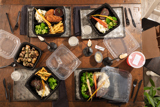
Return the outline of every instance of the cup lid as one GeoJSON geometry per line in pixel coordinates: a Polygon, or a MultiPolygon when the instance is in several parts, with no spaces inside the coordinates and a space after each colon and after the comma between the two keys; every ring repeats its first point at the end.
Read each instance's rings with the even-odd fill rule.
{"type": "Polygon", "coordinates": [[[140,52],[138,51],[134,51],[136,52],[131,53],[128,58],[127,60],[128,60],[129,65],[135,68],[140,68],[144,65],[146,60],[144,55],[140,52]]]}
{"type": "Polygon", "coordinates": [[[13,58],[17,51],[21,43],[20,44],[20,39],[14,35],[6,31],[2,30],[0,30],[0,56],[1,56],[7,59],[13,58]]]}

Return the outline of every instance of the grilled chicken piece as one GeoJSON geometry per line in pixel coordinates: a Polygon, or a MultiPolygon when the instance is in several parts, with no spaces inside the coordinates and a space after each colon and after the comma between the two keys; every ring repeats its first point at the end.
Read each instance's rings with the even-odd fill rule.
{"type": "Polygon", "coordinates": [[[62,18],[58,16],[55,16],[54,13],[54,9],[51,9],[47,11],[45,15],[46,20],[48,20],[50,22],[58,22],[62,21],[62,18]]]}

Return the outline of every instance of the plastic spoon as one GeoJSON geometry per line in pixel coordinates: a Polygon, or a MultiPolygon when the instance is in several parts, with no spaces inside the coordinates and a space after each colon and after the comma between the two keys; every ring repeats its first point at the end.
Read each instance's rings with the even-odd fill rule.
{"type": "Polygon", "coordinates": [[[4,66],[0,67],[0,69],[2,68],[9,67],[7,66],[15,67],[16,65],[15,61],[14,63],[13,61],[11,64],[4,66]]]}

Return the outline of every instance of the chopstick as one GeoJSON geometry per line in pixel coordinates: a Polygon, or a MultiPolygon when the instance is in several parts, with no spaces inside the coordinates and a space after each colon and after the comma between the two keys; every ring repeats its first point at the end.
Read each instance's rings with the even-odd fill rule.
{"type": "Polygon", "coordinates": [[[100,86],[99,88],[98,86],[98,88],[90,97],[87,101],[89,101],[96,93],[104,84],[105,82],[104,80],[103,82],[100,86]]]}

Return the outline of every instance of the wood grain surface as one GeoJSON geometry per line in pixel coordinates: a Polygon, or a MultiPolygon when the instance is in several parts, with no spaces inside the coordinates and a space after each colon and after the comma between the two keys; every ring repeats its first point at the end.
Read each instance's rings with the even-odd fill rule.
{"type": "Polygon", "coordinates": [[[102,4],[106,2],[110,4],[123,4],[121,3],[126,4],[130,3],[133,4],[133,3],[136,4],[141,3],[141,0],[105,0],[107,1],[103,0],[0,0],[0,4],[2,5],[11,4],[11,5],[13,4],[24,5],[29,4],[27,5],[44,4],[53,4],[64,5],[68,4],[66,5],[74,5],[72,4],[77,5],[78,3],[78,5],[82,4],[80,5],[91,4],[102,4]]]}
{"type": "MultiPolygon", "coordinates": [[[[101,64],[97,64],[94,59],[94,55],[97,50],[98,49],[94,49],[95,45],[99,45],[103,47],[105,47],[103,43],[103,39],[93,40],[92,39],[93,46],[92,44],[93,53],[90,57],[86,57],[82,54],[82,50],[86,47],[87,41],[88,40],[83,40],[82,41],[80,37],[78,37],[80,41],[79,45],[75,47],[70,47],[68,43],[68,38],[60,38],[50,37],[45,39],[49,42],[54,41],[58,46],[63,43],[65,45],[80,59],[82,63],[79,67],[80,68],[92,68],[92,67],[96,68],[103,67],[103,65],[101,64]]],[[[15,3],[10,0],[6,0],[4,1],[2,0],[2,4],[10,4],[8,5],[1,5],[0,8],[1,13],[0,14],[0,20],[1,24],[0,29],[7,30],[5,31],[11,32],[9,26],[5,13],[9,13],[9,17],[11,22],[12,27],[15,25],[18,12],[22,8],[24,4],[39,4],[41,4],[37,2],[40,0],[27,0],[29,1],[21,0],[16,0],[16,2],[15,3]],[[23,5],[9,5],[11,4],[23,4],[23,5]]],[[[0,107],[50,107],[52,106],[52,102],[13,102],[9,103],[7,99],[6,101],[4,90],[3,83],[2,85],[3,78],[6,78],[7,83],[13,83],[10,76],[14,69],[15,68],[7,67],[9,68],[0,69],[0,100],[0,107]]],[[[107,107],[118,107],[115,105],[113,105],[106,102],[83,102],[75,101],[74,92],[75,92],[74,83],[74,79],[73,74],[65,81],[66,85],[68,98],[70,107],[101,107],[99,106],[107,107]]],[[[39,38],[29,38],[25,35],[21,35],[19,34],[20,32],[19,27],[13,34],[20,38],[21,42],[29,42],[34,45],[35,45],[45,52],[43,53],[41,58],[36,67],[46,66],[46,60],[51,54],[52,53],[47,50],[47,47],[45,43],[41,43],[38,39],[39,38]]],[[[138,69],[134,69],[128,66],[125,59],[118,62],[115,61],[113,65],[111,66],[116,67],[129,71],[132,75],[132,80],[137,79],[139,81],[143,79],[143,68],[138,69]]],[[[130,7],[137,26],[139,28],[141,28],[141,19],[140,21],[141,13],[141,5],[139,4],[112,4],[111,6],[115,7],[117,6],[130,7]]],[[[133,98],[129,100],[130,101],[126,104],[121,105],[121,107],[143,107],[144,105],[143,88],[143,84],[142,84],[138,94],[137,99],[135,103],[133,103],[133,99],[135,95],[135,92],[133,98]]],[[[141,34],[138,30],[134,29],[132,24],[131,22],[131,26],[126,27],[140,44],[141,46],[141,34]]],[[[83,6],[81,5],[71,5],[74,4],[102,4],[102,0],[99,0],[99,2],[94,2],[96,3],[80,0],[75,3],[74,0],[68,0],[70,4],[65,6],[71,6],[72,8],[76,6],[83,6]],[[70,2],[72,1],[73,3],[70,2]]],[[[14,60],[12,59],[7,60],[1,57],[0,58],[0,66],[2,66],[10,63],[14,60]]],[[[102,52],[104,58],[109,56],[109,57],[113,58],[109,51],[105,48],[105,52],[102,52]]],[[[71,28],[72,33],[70,34],[74,35],[73,32],[73,17],[72,20],[71,28]]],[[[121,3],[117,1],[122,1],[123,0],[112,0],[117,2],[113,2],[115,3],[121,3]]],[[[68,4],[67,0],[64,2],[66,3],[58,2],[61,4],[68,4]]],[[[100,5],[98,5],[89,5],[92,7],[96,7],[100,5]]],[[[141,47],[137,50],[141,52],[141,47]]],[[[45,4],[47,4],[43,1],[40,2],[45,4]]],[[[131,19],[129,14],[128,16],[130,20],[131,19]]],[[[54,4],[58,3],[56,0],[54,4]]],[[[111,0],[107,0],[113,3],[111,0]]],[[[136,1],[134,0],[129,0],[132,1],[136,1]]],[[[134,89],[137,90],[137,87],[134,89]]],[[[131,2],[134,3],[136,2],[131,2]]],[[[20,19],[19,22],[20,24],[20,19]]],[[[12,98],[12,93],[11,96],[12,98]]]]}

